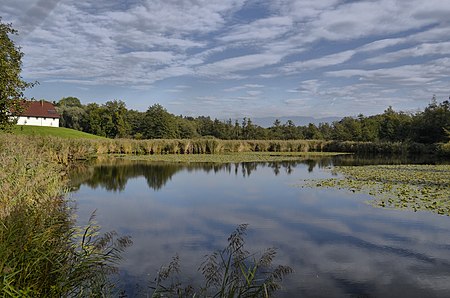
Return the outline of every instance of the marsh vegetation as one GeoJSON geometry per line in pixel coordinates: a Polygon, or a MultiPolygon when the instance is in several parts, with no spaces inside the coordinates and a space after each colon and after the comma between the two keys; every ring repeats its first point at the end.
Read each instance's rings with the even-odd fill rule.
{"type": "Polygon", "coordinates": [[[332,171],[336,174],[339,173],[343,177],[309,182],[306,185],[320,187],[330,187],[342,189],[346,189],[352,192],[361,192],[369,194],[375,198],[371,203],[381,207],[400,208],[405,208],[415,211],[426,210],[443,215],[450,216],[450,165],[389,165],[367,166],[339,167],[334,167],[332,171]]]}
{"type": "Polygon", "coordinates": [[[63,295],[78,296],[113,294],[114,290],[108,276],[116,270],[116,266],[121,257],[121,251],[132,243],[128,237],[120,237],[112,233],[99,234],[100,229],[92,218],[85,227],[76,225],[74,218],[74,204],[65,197],[67,178],[64,173],[68,168],[57,162],[68,158],[62,158],[63,152],[53,152],[37,143],[25,138],[15,138],[2,134],[0,138],[0,163],[2,167],[0,174],[0,289],[2,296],[23,297],[51,297],[63,295]]]}

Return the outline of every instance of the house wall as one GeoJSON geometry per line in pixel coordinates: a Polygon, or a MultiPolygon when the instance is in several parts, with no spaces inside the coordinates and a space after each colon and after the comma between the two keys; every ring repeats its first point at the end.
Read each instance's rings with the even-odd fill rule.
{"type": "Polygon", "coordinates": [[[26,117],[20,116],[17,121],[17,125],[27,125],[40,126],[59,127],[59,118],[53,118],[33,117],[26,117]]]}

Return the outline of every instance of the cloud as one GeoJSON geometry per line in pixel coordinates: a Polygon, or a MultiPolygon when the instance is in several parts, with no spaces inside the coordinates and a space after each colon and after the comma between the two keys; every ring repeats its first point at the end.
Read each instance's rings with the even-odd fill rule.
{"type": "MultiPolygon", "coordinates": [[[[380,112],[390,96],[406,107],[408,103],[415,106],[423,98],[429,98],[431,93],[441,96],[447,93],[449,81],[448,63],[445,59],[450,55],[450,26],[447,17],[450,13],[450,2],[439,0],[420,1],[380,0],[345,1],[341,0],[275,0],[262,3],[258,0],[188,0],[184,1],[146,0],[138,1],[76,0],[5,0],[0,3],[3,22],[11,22],[23,34],[16,40],[24,52],[23,75],[26,80],[36,80],[56,86],[58,82],[75,87],[86,86],[99,88],[98,97],[110,95],[111,86],[135,101],[147,101],[149,87],[166,101],[186,100],[186,93],[196,96],[214,96],[216,100],[194,107],[200,111],[213,111],[212,106],[228,114],[275,113],[325,113],[348,114],[361,107],[360,98],[370,98],[378,102],[374,107],[364,106],[368,113],[380,112]],[[291,98],[296,93],[293,99],[304,98],[316,109],[293,109],[293,104],[288,107],[282,102],[291,98]],[[185,83],[193,88],[189,92],[182,92],[175,85],[185,83]],[[251,97],[259,98],[258,107],[254,108],[254,102],[243,100],[251,97]],[[336,104],[329,108],[331,100],[336,104]]],[[[49,91],[48,97],[63,97],[62,88],[56,87],[57,91],[49,91]]],[[[177,113],[183,113],[189,107],[178,105],[177,113]]],[[[38,89],[30,90],[30,96],[35,96],[38,89]]],[[[38,97],[47,96],[42,90],[38,97]]]]}
{"type": "Polygon", "coordinates": [[[8,17],[18,16],[14,23],[15,28],[19,29],[20,33],[20,39],[24,38],[43,23],[55,8],[61,0],[42,0],[32,1],[34,0],[26,1],[22,0],[18,0],[11,3],[4,8],[2,6],[2,12],[7,14],[7,18],[8,17]],[[25,10],[24,8],[29,8],[25,10]]]}
{"type": "Polygon", "coordinates": [[[368,59],[364,62],[371,64],[376,64],[394,62],[399,60],[425,56],[433,56],[437,55],[442,56],[450,56],[450,40],[449,42],[433,43],[426,43],[420,44],[414,47],[388,53],[371,58],[368,59]]]}
{"type": "Polygon", "coordinates": [[[251,95],[249,96],[256,97],[258,95],[262,94],[262,91],[258,90],[250,90],[245,92],[247,93],[245,94],[251,95]]]}
{"type": "Polygon", "coordinates": [[[326,73],[328,76],[339,77],[352,77],[356,76],[362,78],[360,79],[390,83],[396,83],[402,85],[414,85],[418,83],[424,83],[447,77],[450,73],[449,69],[450,65],[450,58],[443,58],[427,62],[429,63],[410,65],[405,65],[396,67],[375,69],[374,70],[354,69],[347,69],[334,71],[330,71],[326,73]]]}
{"type": "Polygon", "coordinates": [[[248,88],[263,88],[266,86],[259,84],[245,84],[244,86],[248,88]]]}
{"type": "Polygon", "coordinates": [[[223,89],[224,92],[233,92],[245,89],[263,88],[266,86],[259,84],[245,84],[243,85],[237,86],[229,88],[223,89]]]}
{"type": "Polygon", "coordinates": [[[332,40],[353,39],[365,36],[385,34],[400,32],[413,29],[419,29],[425,26],[434,24],[438,21],[442,21],[442,11],[450,12],[450,3],[433,0],[426,4],[422,1],[411,1],[407,2],[392,0],[382,0],[380,1],[361,1],[342,4],[331,10],[326,10],[321,13],[318,19],[312,22],[312,28],[311,33],[317,37],[332,40]],[[435,15],[431,12],[436,12],[440,9],[443,9],[440,13],[435,15]]]}
{"type": "Polygon", "coordinates": [[[282,58],[282,55],[269,54],[252,54],[250,55],[240,56],[221,60],[202,66],[197,69],[198,73],[204,75],[208,75],[219,76],[223,74],[230,73],[239,72],[256,69],[275,64],[279,63],[282,58]]]}
{"type": "Polygon", "coordinates": [[[240,25],[234,26],[229,30],[230,32],[223,36],[217,39],[223,42],[238,42],[251,43],[257,41],[261,41],[266,42],[275,38],[279,37],[288,32],[292,29],[292,21],[290,17],[282,16],[283,17],[277,16],[258,20],[246,25],[240,25]]]}
{"type": "Polygon", "coordinates": [[[353,57],[356,52],[353,50],[346,51],[326,56],[319,58],[303,61],[296,62],[288,64],[282,67],[283,71],[288,72],[294,72],[302,70],[313,69],[331,66],[343,63],[349,61],[353,57]]]}
{"type": "Polygon", "coordinates": [[[184,92],[188,89],[191,89],[191,86],[185,85],[177,85],[172,89],[168,89],[165,91],[173,93],[179,93],[184,92]]]}

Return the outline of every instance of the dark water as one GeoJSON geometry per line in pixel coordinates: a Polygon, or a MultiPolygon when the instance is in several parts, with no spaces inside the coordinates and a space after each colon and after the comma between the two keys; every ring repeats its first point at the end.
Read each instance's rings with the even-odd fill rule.
{"type": "Polygon", "coordinates": [[[304,179],[331,177],[329,166],[333,164],[390,163],[399,161],[359,159],[353,156],[291,163],[193,164],[119,163],[93,167],[79,173],[74,180],[77,189],[72,196],[77,201],[79,222],[84,224],[94,209],[104,231],[114,230],[123,235],[130,235],[135,243],[125,253],[121,269],[122,285],[131,296],[145,296],[147,286],[161,266],[169,263],[172,257],[178,254],[181,260],[182,270],[189,282],[195,283],[203,256],[225,246],[228,235],[241,223],[248,223],[247,249],[253,252],[276,246],[278,253],[274,263],[290,265],[295,271],[283,284],[283,290],[276,293],[282,297],[450,297],[450,218],[429,213],[376,208],[367,203],[369,196],[331,189],[314,189],[298,187],[304,179]]]}

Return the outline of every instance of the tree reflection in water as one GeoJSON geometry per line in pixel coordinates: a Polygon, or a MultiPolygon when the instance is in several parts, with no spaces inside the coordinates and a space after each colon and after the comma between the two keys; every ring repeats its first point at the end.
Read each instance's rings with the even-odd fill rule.
{"type": "Polygon", "coordinates": [[[149,187],[154,190],[160,190],[176,173],[184,170],[189,171],[203,171],[208,173],[213,172],[215,173],[223,171],[237,175],[242,175],[242,177],[249,177],[259,167],[268,167],[273,169],[274,175],[278,175],[282,169],[288,174],[291,174],[296,166],[303,164],[307,165],[310,173],[317,164],[320,167],[326,167],[332,165],[332,158],[326,159],[308,159],[296,162],[289,161],[283,162],[268,162],[264,163],[260,162],[232,163],[171,163],[153,162],[133,161],[117,159],[113,161],[106,162],[102,162],[97,165],[85,165],[73,170],[70,176],[72,190],[78,190],[81,184],[85,184],[92,188],[102,187],[109,191],[123,191],[129,179],[140,177],[144,177],[149,187]]]}
{"type": "MultiPolygon", "coordinates": [[[[297,161],[265,162],[221,163],[179,163],[135,161],[122,159],[112,159],[105,161],[99,161],[93,165],[81,165],[70,173],[71,186],[73,190],[78,190],[81,184],[85,184],[92,188],[102,187],[109,191],[123,191],[129,179],[140,177],[145,177],[149,187],[154,190],[159,190],[177,173],[184,170],[191,171],[203,171],[207,173],[213,172],[216,173],[224,171],[245,177],[249,177],[259,167],[267,167],[272,168],[274,175],[278,175],[282,170],[289,174],[291,174],[296,166],[303,165],[307,166],[308,172],[312,172],[316,168],[325,168],[335,165],[343,166],[348,165],[383,164],[424,163],[430,163],[426,156],[412,158],[403,156],[377,157],[371,156],[343,155],[343,156],[308,158],[297,161]]],[[[435,163],[437,157],[433,157],[435,163]]]]}

